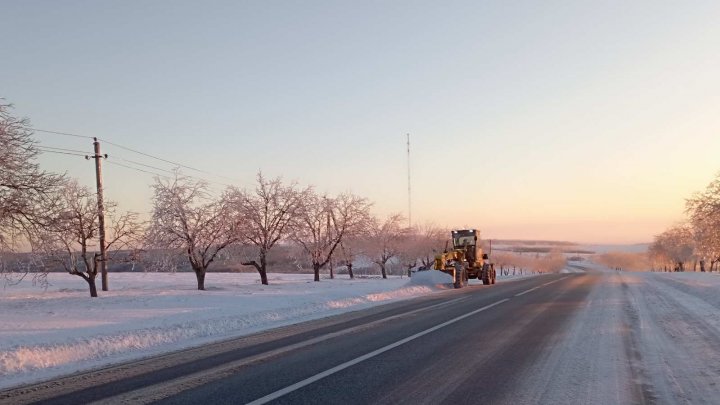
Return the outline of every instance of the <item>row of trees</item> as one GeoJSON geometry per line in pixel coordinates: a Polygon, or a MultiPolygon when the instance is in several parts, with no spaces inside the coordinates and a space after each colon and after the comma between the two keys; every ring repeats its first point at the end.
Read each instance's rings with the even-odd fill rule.
{"type": "Polygon", "coordinates": [[[696,193],[686,200],[686,208],[687,220],[668,229],[655,237],[648,252],[654,268],[667,271],[685,271],[692,262],[694,271],[699,267],[700,271],[712,271],[720,268],[720,173],[718,173],[713,181],[709,183],[705,190],[696,193]]]}
{"type": "MultiPolygon", "coordinates": [[[[268,284],[267,271],[267,256],[276,244],[295,244],[312,266],[315,281],[320,281],[320,270],[326,267],[340,251],[349,262],[360,252],[356,240],[373,241],[361,247],[366,248],[380,244],[382,251],[385,241],[377,237],[381,222],[370,213],[371,204],[367,199],[348,193],[333,196],[317,194],[311,187],[301,188],[296,183],[284,184],[280,178],[267,179],[260,173],[254,190],[250,191],[229,187],[218,197],[210,196],[205,183],[178,175],[171,180],[157,179],[154,185],[153,212],[144,240],[144,249],[183,251],[197,277],[198,289],[204,289],[204,280],[208,267],[224,249],[237,245],[245,246],[242,264],[256,269],[263,284],[268,284]]],[[[387,237],[400,243],[409,232],[401,226],[402,217],[394,214],[391,219],[395,228],[387,237]]],[[[372,255],[372,249],[362,249],[363,253],[372,255]]]]}
{"type": "MultiPolygon", "coordinates": [[[[257,271],[262,284],[268,284],[268,254],[279,245],[288,247],[313,269],[314,281],[320,281],[320,271],[327,268],[332,279],[336,267],[344,267],[350,278],[354,277],[353,266],[360,258],[373,261],[383,278],[387,278],[389,266],[400,266],[409,274],[414,266],[430,267],[436,253],[443,249],[450,231],[428,224],[408,229],[400,213],[380,218],[371,213],[372,204],[365,198],[349,193],[331,195],[318,193],[312,188],[284,182],[281,178],[267,179],[259,172],[254,189],[248,190],[230,186],[218,195],[213,195],[204,181],[185,176],[177,171],[173,177],[157,177],[153,185],[151,218],[143,219],[137,213],[120,211],[114,202],[105,202],[106,248],[111,263],[143,264],[147,267],[189,266],[196,275],[198,289],[203,290],[208,269],[217,260],[228,256],[257,271]]],[[[13,118],[8,104],[0,104],[0,256],[0,270],[5,278],[13,274],[23,277],[31,273],[42,276],[52,269],[59,268],[86,281],[92,297],[97,296],[96,278],[102,263],[98,245],[99,223],[96,195],[73,179],[41,170],[35,161],[38,152],[28,121],[13,118]],[[26,255],[11,253],[30,250],[26,255]]],[[[565,259],[550,255],[534,265],[540,271],[554,271],[565,259]]],[[[533,267],[515,257],[503,264],[533,267]]]]}
{"type": "MultiPolygon", "coordinates": [[[[142,262],[146,257],[175,263],[182,257],[196,274],[198,289],[204,289],[208,267],[231,247],[242,246],[242,264],[256,269],[263,284],[268,284],[268,253],[279,244],[297,246],[312,267],[315,281],[319,281],[321,268],[337,266],[344,265],[353,278],[352,263],[361,255],[374,261],[385,279],[389,261],[402,262],[409,269],[421,262],[428,265],[435,251],[442,247],[446,233],[431,225],[411,230],[403,226],[404,218],[397,214],[381,219],[371,214],[372,204],[366,199],[350,193],[335,195],[319,194],[311,187],[301,187],[296,183],[285,183],[279,178],[267,179],[260,173],[253,191],[229,187],[218,196],[211,195],[206,183],[177,173],[173,178],[156,178],[153,188],[152,213],[148,220],[143,220],[134,212],[121,212],[113,202],[105,203],[106,245],[110,261],[142,262]]],[[[102,259],[97,251],[99,227],[97,201],[94,193],[65,176],[42,171],[36,162],[38,151],[28,122],[14,117],[10,112],[10,105],[0,104],[0,254],[13,257],[15,264],[25,259],[33,264],[22,266],[25,275],[31,267],[44,272],[58,267],[87,281],[91,296],[97,296],[96,280],[102,259]],[[8,253],[29,248],[31,253],[22,255],[8,253]]],[[[8,260],[3,260],[3,274],[8,275],[8,260]]]]}
{"type": "Polygon", "coordinates": [[[553,250],[545,254],[525,255],[506,251],[499,253],[493,255],[493,261],[497,269],[512,268],[526,269],[532,272],[541,273],[557,273],[564,269],[567,264],[567,260],[564,253],[560,250],[553,250]]]}

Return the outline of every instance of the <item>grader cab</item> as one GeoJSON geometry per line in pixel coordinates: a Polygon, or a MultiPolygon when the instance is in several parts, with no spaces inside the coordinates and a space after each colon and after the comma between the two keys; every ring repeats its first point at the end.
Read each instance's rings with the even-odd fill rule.
{"type": "Polygon", "coordinates": [[[496,273],[493,264],[489,262],[488,254],[484,254],[478,240],[478,232],[474,229],[468,229],[466,230],[455,230],[451,231],[452,250],[448,250],[447,245],[444,252],[436,256],[433,268],[443,272],[452,276],[454,281],[455,288],[460,288],[467,284],[468,280],[476,278],[482,281],[484,285],[494,284],[496,279],[496,273]]]}

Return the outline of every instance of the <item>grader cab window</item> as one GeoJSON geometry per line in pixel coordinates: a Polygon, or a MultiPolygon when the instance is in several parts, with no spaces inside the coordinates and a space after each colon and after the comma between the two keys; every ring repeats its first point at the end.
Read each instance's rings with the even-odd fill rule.
{"type": "Polygon", "coordinates": [[[467,246],[471,246],[475,245],[475,242],[474,237],[470,236],[462,236],[464,237],[460,237],[454,238],[455,246],[457,248],[461,248],[467,246]]]}
{"type": "Polygon", "coordinates": [[[455,249],[463,248],[466,246],[472,246],[476,245],[476,234],[471,231],[460,231],[453,233],[453,244],[455,249]]]}

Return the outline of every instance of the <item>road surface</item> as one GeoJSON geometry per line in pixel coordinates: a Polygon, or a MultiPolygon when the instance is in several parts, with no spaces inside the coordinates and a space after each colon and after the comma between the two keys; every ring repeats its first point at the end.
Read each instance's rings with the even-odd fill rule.
{"type": "Polygon", "coordinates": [[[541,276],[489,286],[478,285],[270,331],[217,344],[99,370],[0,393],[0,403],[41,403],[48,404],[89,403],[239,404],[244,403],[310,404],[325,403],[358,404],[436,404],[440,403],[547,404],[720,403],[720,309],[696,294],[694,289],[660,274],[640,274],[609,271],[541,276]]]}

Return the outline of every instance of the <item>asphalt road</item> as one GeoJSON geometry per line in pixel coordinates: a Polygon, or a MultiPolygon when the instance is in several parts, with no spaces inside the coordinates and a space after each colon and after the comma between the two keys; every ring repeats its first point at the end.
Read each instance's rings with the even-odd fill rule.
{"type": "Polygon", "coordinates": [[[544,344],[552,344],[553,335],[558,332],[577,306],[582,304],[589,288],[567,282],[564,277],[552,276],[518,284],[510,283],[489,288],[478,285],[456,294],[446,294],[451,303],[393,319],[380,325],[286,356],[280,362],[260,365],[248,373],[234,375],[228,378],[167,399],[164,403],[196,403],[203,397],[226,403],[245,403],[260,399],[257,403],[273,399],[273,393],[290,391],[276,399],[277,403],[341,403],[345,404],[412,403],[476,403],[497,400],[504,390],[513,390],[509,380],[526,362],[532,362],[542,350],[544,344]],[[285,388],[349,362],[349,366],[323,378],[291,391],[285,388]],[[362,356],[370,357],[353,365],[362,356]]]}
{"type": "Polygon", "coordinates": [[[275,330],[253,336],[73,376],[51,382],[0,393],[1,403],[104,403],[229,404],[252,403],[320,404],[331,403],[351,404],[524,403],[637,403],[654,402],[633,365],[632,338],[625,315],[615,320],[613,293],[622,294],[622,286],[608,281],[619,276],[611,273],[584,273],[547,275],[487,286],[477,284],[461,289],[275,330]]]}

